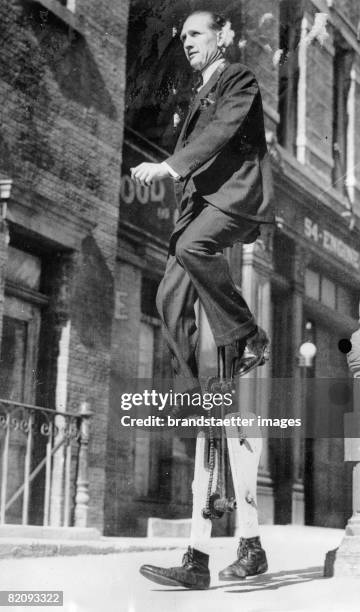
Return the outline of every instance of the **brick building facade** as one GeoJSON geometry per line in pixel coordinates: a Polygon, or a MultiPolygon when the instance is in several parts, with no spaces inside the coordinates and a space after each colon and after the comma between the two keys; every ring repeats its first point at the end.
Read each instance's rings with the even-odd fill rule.
{"type": "MultiPolygon", "coordinates": [[[[43,2],[2,2],[0,10],[0,66],[1,129],[0,142],[1,177],[11,178],[13,182],[11,195],[1,233],[1,296],[0,300],[2,328],[1,397],[29,404],[78,411],[82,401],[89,400],[93,413],[89,460],[91,487],[88,523],[103,530],[106,480],[111,344],[113,309],[114,275],[117,246],[118,200],[123,129],[127,16],[127,2],[64,1],[48,0],[43,2]]],[[[43,483],[34,481],[31,522],[42,522],[43,483]]],[[[24,442],[10,454],[10,462],[23,466],[24,442]]],[[[7,522],[19,522],[19,509],[8,509],[7,522]]],[[[8,482],[8,496],[18,484],[14,475],[8,482]]],[[[57,509],[52,507],[52,523],[59,521],[57,509]]]]}

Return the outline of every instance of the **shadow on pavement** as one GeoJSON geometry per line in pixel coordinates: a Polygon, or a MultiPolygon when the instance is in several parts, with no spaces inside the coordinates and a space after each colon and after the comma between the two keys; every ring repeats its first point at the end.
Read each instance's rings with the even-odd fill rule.
{"type": "MultiPolygon", "coordinates": [[[[317,580],[324,579],[323,570],[323,566],[314,566],[314,567],[286,570],[278,572],[264,574],[260,576],[253,577],[240,582],[235,583],[234,586],[243,585],[243,587],[239,590],[228,590],[229,593],[250,592],[265,590],[276,590],[283,587],[317,580]]],[[[227,587],[231,586],[228,582],[227,587]]]]}
{"type": "MultiPolygon", "coordinates": [[[[210,587],[207,591],[222,589],[229,593],[239,593],[244,592],[248,593],[265,590],[276,590],[283,587],[317,580],[324,579],[322,566],[315,566],[314,567],[286,570],[278,572],[264,574],[260,576],[251,577],[244,580],[232,581],[228,581],[218,585],[210,587]],[[241,585],[242,589],[231,589],[232,586],[237,587],[241,585]]],[[[193,592],[194,589],[177,588],[165,589],[158,588],[152,590],[162,592],[162,591],[171,592],[193,592]]]]}

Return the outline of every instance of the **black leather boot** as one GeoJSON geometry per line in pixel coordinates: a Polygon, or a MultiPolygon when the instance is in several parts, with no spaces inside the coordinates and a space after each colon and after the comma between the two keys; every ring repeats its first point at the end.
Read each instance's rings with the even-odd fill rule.
{"type": "Polygon", "coordinates": [[[244,579],[248,576],[252,576],[266,572],[268,568],[266,556],[264,549],[261,546],[260,538],[258,536],[251,538],[240,538],[239,546],[237,552],[237,560],[219,573],[219,580],[233,580],[244,579]]]}
{"type": "Polygon", "coordinates": [[[251,334],[247,339],[247,343],[245,349],[239,362],[239,366],[237,372],[241,377],[255,368],[264,364],[269,358],[269,339],[265,331],[258,326],[256,332],[251,334]]]}
{"type": "Polygon", "coordinates": [[[242,376],[256,367],[264,364],[269,357],[269,340],[264,330],[257,326],[247,337],[236,341],[230,344],[225,346],[225,357],[226,367],[225,378],[232,378],[237,375],[242,376]]]}
{"type": "Polygon", "coordinates": [[[178,586],[193,589],[205,589],[209,587],[210,581],[210,573],[208,567],[209,556],[189,546],[187,552],[183,555],[182,566],[176,567],[164,568],[148,565],[141,565],[140,572],[143,576],[156,583],[167,586],[178,586]]]}

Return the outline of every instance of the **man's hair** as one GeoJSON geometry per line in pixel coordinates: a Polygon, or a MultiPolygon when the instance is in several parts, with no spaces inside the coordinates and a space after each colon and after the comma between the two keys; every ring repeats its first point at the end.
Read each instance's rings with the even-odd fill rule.
{"type": "Polygon", "coordinates": [[[210,10],[206,9],[201,10],[201,8],[190,13],[187,18],[188,18],[194,15],[201,14],[206,14],[210,16],[211,20],[211,28],[217,31],[220,31],[224,26],[226,22],[226,19],[222,14],[214,12],[210,10]]]}

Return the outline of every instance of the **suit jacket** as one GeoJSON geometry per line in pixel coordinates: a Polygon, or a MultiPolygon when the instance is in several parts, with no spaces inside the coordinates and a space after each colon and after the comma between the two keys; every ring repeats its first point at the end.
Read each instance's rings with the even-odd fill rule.
{"type": "Polygon", "coordinates": [[[187,225],[192,216],[189,205],[195,192],[211,204],[231,215],[260,222],[273,222],[272,203],[273,195],[270,162],[266,144],[262,103],[261,96],[255,76],[246,66],[238,63],[229,64],[225,62],[211,77],[207,84],[200,89],[190,107],[173,154],[166,161],[181,177],[177,195],[180,200],[180,214],[175,229],[176,233],[187,225]]]}

